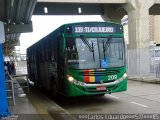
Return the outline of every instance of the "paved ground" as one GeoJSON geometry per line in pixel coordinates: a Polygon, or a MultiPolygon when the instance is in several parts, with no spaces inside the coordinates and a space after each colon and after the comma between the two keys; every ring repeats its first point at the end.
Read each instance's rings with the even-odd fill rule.
{"type": "MultiPolygon", "coordinates": [[[[128,84],[128,89],[126,92],[116,93],[110,95],[106,95],[102,97],[75,97],[70,98],[62,97],[56,100],[55,100],[50,96],[45,94],[47,93],[48,95],[48,92],[42,92],[42,90],[31,87],[31,89],[29,95],[29,99],[38,112],[43,114],[47,114],[47,112],[51,112],[49,113],[53,115],[51,116],[56,116],[56,114],[61,114],[61,110],[65,113],[69,113],[73,115],[78,114],[91,114],[95,115],[96,114],[130,114],[156,114],[154,113],[160,114],[160,84],[146,83],[147,82],[130,81],[129,79],[128,84]]],[[[65,119],[70,118],[65,116],[65,117],[67,118],[65,119]]],[[[157,117],[160,119],[160,116],[157,117]]]]}
{"type": "Polygon", "coordinates": [[[63,108],[65,112],[62,113],[69,113],[74,116],[76,115],[76,117],[82,114],[94,114],[92,115],[99,114],[104,114],[102,115],[111,114],[155,114],[155,113],[159,114],[160,112],[160,84],[155,84],[145,83],[134,81],[129,81],[128,84],[128,91],[121,93],[115,93],[110,95],[106,95],[102,97],[78,97],[70,98],[62,97],[56,100],[54,100],[51,96],[47,95],[45,95],[46,93],[47,92],[43,92],[39,89],[31,88],[29,99],[38,110],[36,111],[41,111],[41,113],[45,113],[49,111],[53,116],[53,119],[57,114],[61,114],[61,111],[57,110],[63,108]],[[52,109],[53,106],[56,109],[52,109]],[[55,105],[58,104],[59,106],[55,105]]]}
{"type": "Polygon", "coordinates": [[[128,113],[160,113],[160,84],[154,84],[144,83],[133,81],[129,81],[128,87],[128,91],[127,92],[119,93],[115,93],[110,95],[106,95],[102,97],[79,97],[72,99],[65,99],[57,101],[56,102],[62,107],[66,110],[73,114],[86,113],[123,113],[121,114],[128,113]]]}

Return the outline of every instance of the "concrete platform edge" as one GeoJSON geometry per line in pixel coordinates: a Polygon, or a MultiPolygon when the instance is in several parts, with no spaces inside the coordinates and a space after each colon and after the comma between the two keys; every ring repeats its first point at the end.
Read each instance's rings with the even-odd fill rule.
{"type": "Polygon", "coordinates": [[[69,112],[65,110],[57,104],[54,102],[54,106],[53,106],[49,108],[48,107],[48,112],[52,117],[54,120],[76,120],[69,112]]]}

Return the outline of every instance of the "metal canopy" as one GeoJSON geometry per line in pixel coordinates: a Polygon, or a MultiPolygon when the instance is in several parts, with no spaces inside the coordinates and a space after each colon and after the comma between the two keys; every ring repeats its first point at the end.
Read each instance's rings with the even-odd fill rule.
{"type": "MultiPolygon", "coordinates": [[[[3,46],[5,50],[8,45],[11,48],[13,48],[11,44],[15,43],[19,41],[20,33],[28,32],[32,32],[33,31],[32,27],[32,23],[31,18],[32,14],[35,15],[103,15],[104,13],[104,3],[61,3],[55,2],[51,3],[43,2],[38,2],[37,4],[37,0],[0,0],[0,21],[4,22],[5,24],[6,41],[7,41],[3,46]],[[5,44],[7,45],[6,47],[5,44]],[[46,9],[46,13],[45,11],[46,9]]],[[[117,6],[119,7],[123,4],[112,4],[112,6],[117,8],[117,6]]]]}
{"type": "Polygon", "coordinates": [[[6,37],[6,41],[10,41],[10,40],[14,41],[19,40],[20,33],[27,32],[32,32],[32,26],[31,17],[37,1],[35,0],[0,0],[0,21],[4,22],[5,28],[6,37]]]}
{"type": "Polygon", "coordinates": [[[19,43],[20,33],[31,32],[33,31],[32,27],[32,23],[31,18],[33,12],[36,4],[37,2],[37,0],[0,0],[0,22],[1,20],[4,24],[5,28],[5,32],[6,36],[5,39],[5,43],[3,45],[3,50],[4,54],[9,55],[13,50],[15,45],[19,45],[19,43]],[[7,53],[5,52],[6,50],[8,51],[7,53]]]}

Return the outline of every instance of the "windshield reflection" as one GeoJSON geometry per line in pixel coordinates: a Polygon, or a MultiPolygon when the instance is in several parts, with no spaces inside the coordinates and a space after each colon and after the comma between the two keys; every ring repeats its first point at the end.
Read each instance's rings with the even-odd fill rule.
{"type": "Polygon", "coordinates": [[[120,67],[125,65],[125,59],[124,46],[124,42],[123,38],[110,37],[102,38],[78,38],[68,37],[66,40],[66,53],[67,61],[66,61],[68,66],[75,69],[86,69],[101,68],[120,67]]]}

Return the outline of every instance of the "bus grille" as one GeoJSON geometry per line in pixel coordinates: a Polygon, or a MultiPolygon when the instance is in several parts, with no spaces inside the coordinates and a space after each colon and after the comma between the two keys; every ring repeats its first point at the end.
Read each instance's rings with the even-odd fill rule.
{"type": "Polygon", "coordinates": [[[120,73],[120,70],[108,70],[98,71],[94,70],[96,71],[91,71],[87,72],[83,71],[84,72],[79,72],[79,75],[82,76],[103,76],[112,75],[120,73]]]}

